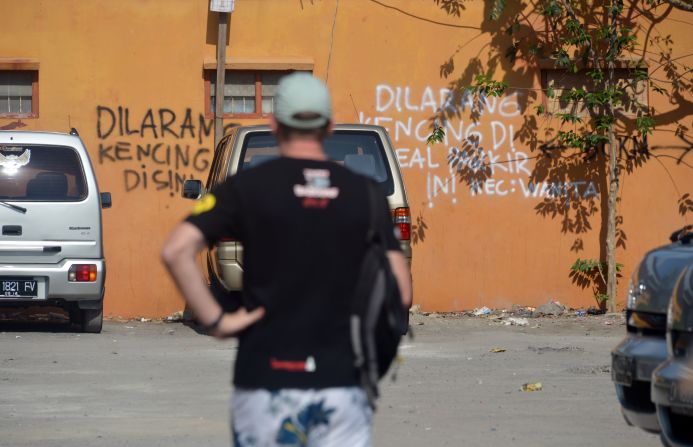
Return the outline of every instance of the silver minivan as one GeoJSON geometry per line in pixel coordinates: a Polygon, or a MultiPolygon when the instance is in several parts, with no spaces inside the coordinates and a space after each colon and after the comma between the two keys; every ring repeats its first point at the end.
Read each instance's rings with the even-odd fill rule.
{"type": "Polygon", "coordinates": [[[63,307],[68,310],[71,322],[85,332],[98,333],[102,329],[106,266],[103,252],[101,208],[111,207],[110,193],[100,193],[88,152],[74,128],[70,134],[20,131],[0,131],[0,306],[22,307],[38,305],[50,305],[63,307]]]}
{"type": "MultiPolygon", "coordinates": [[[[407,259],[411,262],[411,221],[409,205],[403,180],[393,146],[384,127],[361,124],[337,124],[334,128],[334,133],[325,140],[324,149],[329,159],[358,173],[370,177],[378,183],[387,197],[393,222],[398,231],[401,247],[407,259]]],[[[268,125],[235,127],[217,145],[208,179],[205,186],[198,180],[187,180],[184,185],[183,198],[197,199],[226,179],[240,171],[250,169],[279,156],[276,139],[271,133],[268,125]]],[[[209,282],[214,293],[236,293],[242,290],[243,262],[243,247],[241,243],[230,238],[225,238],[208,252],[203,269],[207,271],[209,282]]]]}

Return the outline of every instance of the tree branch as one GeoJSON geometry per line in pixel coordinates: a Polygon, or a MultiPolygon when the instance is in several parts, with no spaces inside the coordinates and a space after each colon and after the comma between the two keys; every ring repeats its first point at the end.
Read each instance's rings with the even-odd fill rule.
{"type": "Polygon", "coordinates": [[[687,11],[692,11],[693,13],[693,2],[692,4],[690,0],[663,0],[667,3],[679,9],[681,9],[687,11]]]}

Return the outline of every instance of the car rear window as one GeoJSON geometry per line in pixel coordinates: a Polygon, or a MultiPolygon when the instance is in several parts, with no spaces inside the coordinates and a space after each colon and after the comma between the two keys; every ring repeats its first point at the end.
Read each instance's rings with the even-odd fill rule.
{"type": "Polygon", "coordinates": [[[87,189],[83,167],[79,156],[74,148],[59,146],[31,145],[1,145],[0,150],[0,199],[14,201],[55,201],[59,202],[80,201],[87,197],[87,189]]]}
{"type": "MultiPolygon", "coordinates": [[[[382,142],[378,134],[372,131],[337,130],[324,141],[324,149],[329,159],[350,169],[355,172],[370,177],[380,184],[384,191],[389,195],[394,192],[394,185],[382,142]]],[[[250,132],[246,137],[242,148],[241,161],[237,170],[250,169],[279,156],[277,142],[274,136],[268,131],[250,132]]]]}

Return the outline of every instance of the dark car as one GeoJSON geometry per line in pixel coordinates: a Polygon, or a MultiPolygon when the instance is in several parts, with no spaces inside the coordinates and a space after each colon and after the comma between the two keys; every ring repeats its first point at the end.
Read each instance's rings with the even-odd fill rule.
{"type": "Polygon", "coordinates": [[[652,400],[656,406],[662,440],[665,445],[678,447],[687,446],[693,446],[693,264],[684,270],[675,286],[668,312],[667,331],[668,359],[654,371],[652,379],[652,400]]]}
{"type": "Polygon", "coordinates": [[[629,424],[637,426],[647,431],[656,432],[660,431],[655,405],[651,399],[651,378],[654,370],[667,359],[666,330],[667,311],[671,295],[677,280],[684,269],[693,264],[693,246],[686,235],[686,228],[673,233],[671,237],[672,243],[648,252],[635,270],[629,286],[626,315],[627,323],[627,336],[612,352],[612,377],[624,417],[629,424]]]}

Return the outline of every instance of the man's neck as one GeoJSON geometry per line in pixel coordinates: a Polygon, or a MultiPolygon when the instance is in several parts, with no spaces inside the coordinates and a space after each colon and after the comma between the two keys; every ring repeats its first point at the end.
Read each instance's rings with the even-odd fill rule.
{"type": "Polygon", "coordinates": [[[282,156],[292,158],[320,160],[327,160],[327,157],[323,149],[323,146],[321,142],[313,140],[294,140],[290,141],[279,142],[279,151],[282,156]]]}

